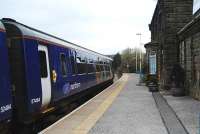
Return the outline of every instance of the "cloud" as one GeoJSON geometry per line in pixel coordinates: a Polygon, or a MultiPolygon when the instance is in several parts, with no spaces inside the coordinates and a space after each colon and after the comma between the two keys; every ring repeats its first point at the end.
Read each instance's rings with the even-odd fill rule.
{"type": "Polygon", "coordinates": [[[72,42],[77,43],[83,46],[99,52],[105,54],[112,54],[118,52],[127,47],[139,47],[139,38],[135,33],[142,32],[142,42],[145,43],[150,41],[150,34],[148,28],[156,3],[156,1],[148,0],[142,0],[138,1],[132,0],[56,0],[35,0],[31,1],[23,0],[18,1],[14,0],[7,0],[2,2],[2,6],[0,10],[0,17],[10,17],[15,19],[25,24],[44,31],[55,35],[65,39],[72,42]]]}

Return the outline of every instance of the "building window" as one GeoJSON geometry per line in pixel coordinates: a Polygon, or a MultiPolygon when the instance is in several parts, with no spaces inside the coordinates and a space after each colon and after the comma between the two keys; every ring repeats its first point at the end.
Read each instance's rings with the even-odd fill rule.
{"type": "Polygon", "coordinates": [[[184,68],[185,62],[185,42],[183,40],[180,45],[180,62],[182,67],[184,68]]]}

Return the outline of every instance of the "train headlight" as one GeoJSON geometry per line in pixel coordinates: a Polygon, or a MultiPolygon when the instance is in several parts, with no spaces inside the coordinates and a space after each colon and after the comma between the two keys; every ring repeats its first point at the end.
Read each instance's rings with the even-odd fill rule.
{"type": "Polygon", "coordinates": [[[52,73],[52,77],[54,84],[56,82],[57,78],[57,74],[55,70],[53,70],[52,73]]]}

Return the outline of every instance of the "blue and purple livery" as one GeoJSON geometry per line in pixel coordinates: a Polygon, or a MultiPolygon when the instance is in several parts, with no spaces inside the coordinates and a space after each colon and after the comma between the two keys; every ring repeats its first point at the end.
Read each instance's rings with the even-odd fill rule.
{"type": "Polygon", "coordinates": [[[111,65],[112,59],[103,55],[59,38],[40,31],[10,19],[2,19],[2,29],[0,33],[1,40],[0,45],[0,60],[2,67],[0,71],[0,105],[6,108],[4,113],[0,113],[0,119],[7,118],[11,115],[11,102],[13,105],[13,109],[17,111],[16,118],[21,122],[30,122],[40,117],[41,114],[46,113],[59,106],[60,102],[65,100],[69,97],[71,97],[87,89],[113,80],[113,75],[111,69],[111,65]],[[10,67],[10,73],[11,81],[9,81],[9,65],[10,67]],[[3,24],[6,30],[6,36],[4,31],[3,24]],[[7,44],[5,43],[7,38],[7,44]],[[9,53],[9,59],[7,58],[9,53]],[[12,92],[12,98],[11,95],[11,90],[12,92]]]}
{"type": "Polygon", "coordinates": [[[9,70],[8,55],[8,51],[6,45],[6,34],[5,29],[2,23],[0,21],[0,63],[1,67],[0,68],[0,122],[9,120],[11,118],[12,102],[10,83],[9,70]]]}

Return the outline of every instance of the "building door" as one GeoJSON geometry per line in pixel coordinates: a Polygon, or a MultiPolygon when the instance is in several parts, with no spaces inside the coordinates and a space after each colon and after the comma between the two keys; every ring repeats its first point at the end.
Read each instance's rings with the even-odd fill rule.
{"type": "Polygon", "coordinates": [[[46,107],[50,102],[51,98],[51,86],[50,71],[49,62],[48,51],[47,47],[42,45],[38,45],[39,58],[40,64],[40,75],[41,79],[42,95],[42,107],[46,107]]]}

